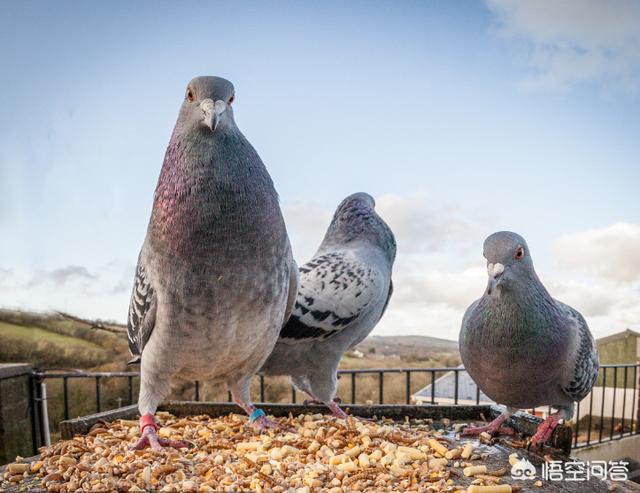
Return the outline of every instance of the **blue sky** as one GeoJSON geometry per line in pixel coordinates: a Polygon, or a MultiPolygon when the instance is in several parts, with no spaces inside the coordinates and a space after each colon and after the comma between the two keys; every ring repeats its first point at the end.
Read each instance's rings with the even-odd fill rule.
{"type": "Polygon", "coordinates": [[[551,2],[490,2],[189,2],[3,2],[0,6],[0,58],[4,68],[0,88],[0,305],[40,309],[62,308],[89,316],[125,320],[132,270],[147,227],[153,192],[165,149],[187,83],[194,75],[222,75],[236,84],[235,117],[241,129],[260,153],[278,187],[298,262],[307,260],[323,233],[334,206],[354,190],[373,193],[398,238],[397,282],[405,281],[378,333],[403,332],[456,337],[463,308],[483,291],[481,242],[494,229],[517,230],[529,240],[539,272],[586,315],[599,334],[640,326],[640,265],[623,254],[629,246],[640,248],[640,138],[640,13],[634,2],[568,2],[560,9],[551,2]],[[622,262],[617,275],[592,265],[622,262]]]}

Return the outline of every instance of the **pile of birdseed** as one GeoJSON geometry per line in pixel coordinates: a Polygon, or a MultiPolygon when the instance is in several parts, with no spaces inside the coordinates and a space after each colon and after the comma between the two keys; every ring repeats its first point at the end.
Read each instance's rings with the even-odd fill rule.
{"type": "Polygon", "coordinates": [[[55,492],[88,491],[192,491],[199,492],[248,490],[260,492],[331,493],[381,491],[459,492],[477,493],[518,491],[518,487],[506,484],[511,465],[502,457],[503,464],[486,461],[493,447],[476,439],[459,441],[450,426],[435,425],[429,420],[413,420],[399,423],[388,420],[365,421],[352,418],[342,420],[320,414],[310,414],[275,419],[288,431],[274,430],[258,433],[243,415],[232,414],[218,418],[202,415],[182,419],[160,411],[157,415],[160,426],[158,434],[163,437],[187,441],[193,445],[191,449],[129,450],[139,436],[138,421],[118,420],[111,423],[99,422],[85,435],[62,441],[42,449],[39,460],[28,462],[19,459],[8,466],[0,479],[0,490],[17,491],[38,487],[55,492]]]}

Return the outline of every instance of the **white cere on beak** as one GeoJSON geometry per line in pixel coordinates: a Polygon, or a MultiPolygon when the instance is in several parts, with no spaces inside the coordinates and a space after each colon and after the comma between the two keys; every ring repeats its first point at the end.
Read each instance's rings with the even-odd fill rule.
{"type": "Polygon", "coordinates": [[[490,263],[487,265],[487,269],[489,277],[494,278],[503,273],[504,271],[504,265],[500,263],[490,263]]]}
{"type": "Polygon", "coordinates": [[[204,123],[213,131],[215,131],[218,125],[220,120],[220,116],[226,111],[227,105],[224,101],[220,100],[216,100],[215,102],[211,99],[205,99],[199,105],[202,110],[204,114],[204,123]]]}
{"type": "Polygon", "coordinates": [[[209,114],[213,113],[214,105],[214,104],[213,100],[209,99],[205,99],[200,103],[200,107],[204,112],[205,114],[209,114]]]}

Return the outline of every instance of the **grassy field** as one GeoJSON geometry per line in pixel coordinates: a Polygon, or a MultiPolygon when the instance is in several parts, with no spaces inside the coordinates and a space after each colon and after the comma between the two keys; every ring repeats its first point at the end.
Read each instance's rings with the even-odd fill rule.
{"type": "Polygon", "coordinates": [[[0,310],[0,333],[3,343],[0,347],[0,362],[25,362],[41,368],[69,368],[86,369],[97,368],[107,365],[106,369],[124,369],[127,346],[126,339],[119,335],[92,329],[83,324],[66,320],[56,315],[4,310],[0,310]]]}

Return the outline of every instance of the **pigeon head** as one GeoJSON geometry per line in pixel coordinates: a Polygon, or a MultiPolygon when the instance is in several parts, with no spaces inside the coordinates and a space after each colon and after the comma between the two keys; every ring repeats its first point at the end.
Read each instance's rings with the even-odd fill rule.
{"type": "Polygon", "coordinates": [[[502,231],[491,235],[484,241],[483,254],[487,261],[487,268],[489,279],[486,293],[490,296],[494,293],[498,294],[503,290],[507,290],[536,277],[527,243],[524,238],[514,232],[502,231]]]}
{"type": "Polygon", "coordinates": [[[346,197],[338,206],[324,239],[323,243],[343,245],[360,241],[367,241],[381,248],[392,263],[395,258],[396,252],[396,244],[394,236],[391,230],[385,222],[375,211],[375,199],[367,193],[359,192],[346,197]]]}
{"type": "Polygon", "coordinates": [[[189,134],[204,137],[235,127],[231,105],[235,96],[234,86],[231,82],[223,78],[212,76],[203,76],[192,79],[186,87],[184,100],[182,104],[176,126],[176,130],[182,134],[189,134]]]}

